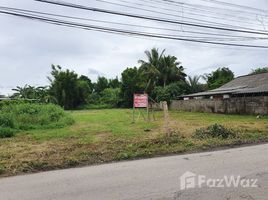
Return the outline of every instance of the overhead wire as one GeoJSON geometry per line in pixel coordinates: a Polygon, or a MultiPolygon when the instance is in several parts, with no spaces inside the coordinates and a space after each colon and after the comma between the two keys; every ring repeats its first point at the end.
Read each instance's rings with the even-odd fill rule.
{"type": "MultiPolygon", "coordinates": [[[[132,5],[121,4],[123,3],[117,3],[105,0],[95,0],[95,1],[117,6],[129,8],[147,12],[154,13],[171,17],[182,18],[182,16],[177,14],[174,14],[166,12],[158,11],[162,8],[158,8],[158,10],[154,10],[143,8],[146,7],[148,6],[144,4],[140,4],[131,2],[126,2],[132,5]],[[131,6],[133,5],[139,5],[143,7],[141,7],[131,6]]],[[[199,19],[191,17],[184,16],[183,18],[189,20],[202,22],[202,24],[207,25],[218,25],[223,27],[240,28],[245,29],[249,27],[245,27],[234,25],[229,24],[210,21],[202,19],[199,18],[199,19]]],[[[123,1],[121,2],[125,2],[127,1],[123,1]]],[[[166,10],[168,9],[164,9],[162,10],[166,10]]],[[[253,25],[252,22],[251,25],[253,25]]],[[[154,6],[149,6],[152,7],[154,6]]],[[[246,22],[241,22],[244,23],[246,22]]]]}
{"type": "MultiPolygon", "coordinates": [[[[268,36],[268,32],[260,30],[234,29],[217,26],[211,26],[198,23],[161,18],[139,14],[127,13],[114,10],[110,10],[92,7],[76,4],[68,3],[63,1],[41,0],[35,0],[35,1],[47,3],[62,6],[79,9],[127,17],[143,20],[155,21],[158,23],[173,24],[171,25],[179,24],[191,27],[191,28],[219,30],[220,31],[224,31],[225,33],[213,33],[207,32],[186,30],[180,31],[176,29],[163,27],[149,26],[137,24],[130,24],[119,22],[115,22],[108,20],[100,20],[81,17],[57,14],[37,11],[0,6],[0,13],[3,14],[10,15],[57,25],[94,31],[139,37],[174,40],[189,42],[237,47],[250,47],[267,49],[268,46],[262,45],[238,43],[242,41],[259,40],[267,40],[267,37],[258,37],[255,35],[264,35],[268,36]],[[113,26],[104,26],[80,23],[72,21],[61,20],[57,18],[65,18],[80,21],[80,20],[107,24],[113,26]],[[112,27],[116,25],[119,26],[131,27],[139,29],[141,28],[146,29],[143,31],[131,30],[122,28],[112,27]],[[168,32],[176,32],[191,33],[187,35],[172,34],[168,32]],[[164,32],[154,32],[148,31],[148,29],[166,31],[164,32]],[[226,32],[239,33],[245,35],[225,34],[226,32]],[[250,33],[254,36],[249,36],[250,33]]],[[[106,3],[106,0],[97,0],[97,1],[106,3]]],[[[155,10],[146,9],[151,11],[155,10]]],[[[137,9],[139,8],[135,7],[133,8],[137,9]]],[[[127,2],[126,0],[121,1],[127,2]]]]}
{"type": "MultiPolygon", "coordinates": [[[[186,14],[192,16],[197,16],[212,19],[214,20],[215,19],[229,22],[228,26],[229,25],[230,27],[230,22],[234,22],[247,25],[262,26],[262,24],[256,24],[257,19],[248,18],[244,18],[244,17],[240,19],[235,17],[236,16],[232,16],[232,18],[228,17],[218,17],[217,15],[221,14],[222,13],[213,12],[206,10],[204,11],[207,12],[214,13],[214,15],[203,14],[204,10],[201,10],[203,12],[196,12],[196,10],[199,9],[200,11],[199,7],[194,7],[192,8],[182,4],[177,7],[182,8],[183,8],[183,11],[179,11],[184,13],[182,14],[186,14]],[[191,11],[195,11],[195,12],[191,12],[191,11]]],[[[161,2],[160,2],[156,0],[137,0],[143,3],[134,2],[127,0],[115,0],[117,1],[126,3],[139,6],[151,8],[168,12],[174,13],[178,13],[178,10],[172,9],[167,6],[164,7],[160,6],[156,6],[155,4],[157,4],[161,5],[161,2]],[[153,5],[149,4],[146,3],[148,2],[152,2],[154,3],[153,5]]],[[[183,16],[179,16],[182,18],[188,19],[187,18],[189,17],[183,16]]],[[[103,2],[103,0],[94,0],[97,1],[103,2]]],[[[214,21],[210,21],[208,22],[215,23],[215,21],[214,21]]],[[[238,27],[240,26],[234,25],[231,26],[236,27],[234,26],[238,27]]],[[[197,19],[195,18],[190,18],[195,20],[197,19]]],[[[165,5],[165,3],[162,3],[162,5],[165,5]]]]}
{"type": "Polygon", "coordinates": [[[233,7],[245,9],[249,10],[253,10],[265,13],[268,13],[268,10],[261,9],[247,6],[243,5],[233,4],[235,3],[224,2],[216,0],[201,0],[205,2],[209,2],[211,3],[223,5],[233,7]]]}
{"type": "Polygon", "coordinates": [[[181,24],[186,26],[202,28],[208,29],[212,29],[222,31],[236,32],[243,33],[251,34],[268,35],[268,31],[256,30],[257,29],[251,30],[237,29],[227,28],[216,26],[204,25],[195,23],[187,22],[181,22],[179,21],[162,18],[152,17],[153,16],[142,15],[130,13],[123,12],[92,7],[69,3],[62,1],[39,0],[38,0],[34,0],[36,1],[51,4],[67,7],[72,8],[97,12],[109,14],[114,15],[127,17],[139,19],[143,19],[147,20],[173,24],[181,24]]]}
{"type": "MultiPolygon", "coordinates": [[[[89,21],[93,22],[110,24],[124,26],[139,28],[144,28],[158,30],[162,30],[174,32],[178,32],[178,30],[177,29],[158,27],[142,25],[130,24],[103,20],[99,20],[86,18],[70,16],[57,14],[50,13],[23,9],[14,8],[10,7],[6,7],[0,6],[0,9],[5,10],[11,11],[15,11],[26,14],[32,13],[35,14],[39,14],[47,16],[52,16],[56,17],[72,19],[79,20],[89,21]]],[[[212,33],[206,32],[208,33],[203,32],[193,31],[185,31],[183,32],[188,33],[202,35],[208,35],[219,36],[219,38],[206,37],[206,39],[211,39],[211,40],[216,39],[235,40],[233,39],[240,40],[267,40],[268,38],[268,37],[256,37],[246,36],[236,35],[222,34],[212,33]]]]}
{"type": "Polygon", "coordinates": [[[79,28],[87,30],[92,30],[109,33],[115,33],[119,34],[132,35],[148,37],[155,38],[184,41],[187,42],[191,42],[209,44],[219,45],[230,46],[244,47],[259,48],[268,49],[268,46],[256,45],[237,44],[233,43],[213,42],[201,40],[176,37],[172,37],[167,35],[150,33],[137,31],[133,31],[108,27],[97,26],[93,25],[77,23],[63,20],[60,20],[52,18],[47,18],[42,16],[34,15],[21,14],[21,13],[9,11],[5,11],[1,10],[0,13],[20,17],[26,18],[28,19],[40,21],[53,24],[75,28],[79,28]]]}
{"type": "MultiPolygon", "coordinates": [[[[223,6],[219,7],[205,5],[189,3],[180,1],[162,0],[142,0],[146,2],[148,2],[148,1],[161,4],[164,5],[171,5],[177,7],[182,7],[180,6],[188,7],[188,10],[190,6],[193,9],[198,10],[204,12],[208,12],[227,17],[231,18],[235,18],[243,20],[247,20],[256,21],[255,16],[256,18],[256,15],[266,16],[268,15],[264,13],[248,12],[250,11],[240,10],[235,10],[222,7],[223,6]],[[252,18],[253,16],[254,18],[254,19],[252,18]]],[[[268,22],[267,20],[266,23],[268,22]]]]}

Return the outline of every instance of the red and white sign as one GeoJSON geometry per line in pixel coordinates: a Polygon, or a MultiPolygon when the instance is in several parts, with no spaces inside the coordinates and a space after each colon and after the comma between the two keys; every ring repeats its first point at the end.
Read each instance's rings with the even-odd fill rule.
{"type": "Polygon", "coordinates": [[[134,94],[134,107],[137,108],[144,108],[148,107],[148,94],[134,94]]]}

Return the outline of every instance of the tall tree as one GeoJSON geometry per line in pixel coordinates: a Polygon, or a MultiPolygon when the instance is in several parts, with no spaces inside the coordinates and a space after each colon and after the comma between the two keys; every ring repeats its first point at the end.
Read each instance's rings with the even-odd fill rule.
{"type": "Polygon", "coordinates": [[[207,81],[207,85],[210,90],[218,88],[234,79],[234,74],[229,68],[223,67],[224,68],[219,68],[211,73],[210,74],[206,74],[205,77],[207,81]]]}
{"type": "Polygon", "coordinates": [[[158,80],[159,75],[160,77],[160,73],[159,69],[161,64],[161,60],[165,51],[165,50],[159,53],[158,49],[154,48],[150,51],[145,51],[145,52],[147,59],[148,60],[141,60],[137,61],[141,64],[140,70],[141,72],[147,80],[147,82],[145,90],[147,93],[151,93],[151,92],[154,88],[155,87],[158,80]]]}
{"type": "Polygon", "coordinates": [[[86,82],[90,90],[90,93],[92,93],[94,89],[94,86],[92,82],[87,76],[83,75],[82,74],[79,78],[79,80],[84,81],[86,82]]]}
{"type": "Polygon", "coordinates": [[[50,88],[50,93],[57,99],[57,103],[66,109],[73,109],[80,105],[81,103],[85,102],[86,94],[89,90],[88,84],[86,81],[80,80],[79,81],[78,75],[74,72],[67,69],[67,70],[63,71],[61,67],[59,66],[52,65],[52,68],[51,77],[48,77],[51,83],[50,88]]]}
{"type": "Polygon", "coordinates": [[[199,82],[201,78],[202,77],[197,75],[195,76],[188,76],[188,80],[186,80],[187,85],[188,89],[189,92],[191,93],[195,93],[203,91],[203,85],[199,82]]]}
{"type": "Polygon", "coordinates": [[[121,83],[120,82],[118,78],[119,77],[117,77],[113,79],[109,79],[109,84],[108,82],[109,88],[115,88],[113,89],[117,88],[120,88],[121,83]]]}
{"type": "Polygon", "coordinates": [[[121,85],[121,97],[123,101],[122,106],[127,107],[131,107],[133,104],[133,94],[136,93],[143,93],[145,88],[146,82],[141,75],[139,71],[136,67],[132,68],[128,68],[122,72],[121,85]]]}
{"type": "Polygon", "coordinates": [[[90,93],[91,95],[93,90],[90,86],[91,86],[87,80],[84,80],[79,78],[77,82],[77,95],[75,103],[76,105],[77,106],[81,105],[86,104],[87,99],[90,93]]]}
{"type": "Polygon", "coordinates": [[[161,63],[158,67],[158,71],[160,71],[159,84],[160,85],[164,87],[166,87],[168,84],[173,83],[179,81],[185,81],[186,74],[184,73],[184,69],[180,62],[179,62],[175,56],[170,56],[170,55],[168,56],[163,56],[161,59],[160,63],[161,63]]]}
{"type": "Polygon", "coordinates": [[[147,59],[146,61],[142,60],[138,60],[141,65],[140,70],[144,76],[147,80],[147,85],[145,91],[150,94],[155,87],[157,86],[161,86],[165,87],[169,84],[179,81],[185,81],[186,74],[184,73],[184,69],[180,62],[179,62],[175,56],[169,56],[171,55],[166,56],[164,55],[165,51],[165,50],[159,52],[159,50],[155,48],[154,48],[150,51],[145,51],[145,52],[147,59]]]}
{"type": "Polygon", "coordinates": [[[97,81],[94,86],[94,88],[95,92],[99,94],[104,90],[107,88],[109,88],[109,83],[107,78],[103,77],[98,77],[97,81]]]}

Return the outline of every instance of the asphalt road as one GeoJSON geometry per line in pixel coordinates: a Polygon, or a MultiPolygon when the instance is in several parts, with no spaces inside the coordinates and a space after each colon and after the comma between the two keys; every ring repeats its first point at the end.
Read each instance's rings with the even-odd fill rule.
{"type": "Polygon", "coordinates": [[[264,145],[260,145],[220,151],[165,157],[108,164],[103,165],[47,172],[36,174],[0,179],[0,199],[3,200],[117,200],[126,199],[130,200],[143,199],[170,200],[238,200],[268,200],[268,144],[264,145]],[[258,179],[257,187],[251,188],[245,188],[241,186],[237,188],[231,187],[211,188],[205,185],[193,189],[181,190],[180,176],[184,174],[187,170],[198,175],[205,175],[207,179],[220,179],[229,175],[241,176],[241,179],[258,179]]]}

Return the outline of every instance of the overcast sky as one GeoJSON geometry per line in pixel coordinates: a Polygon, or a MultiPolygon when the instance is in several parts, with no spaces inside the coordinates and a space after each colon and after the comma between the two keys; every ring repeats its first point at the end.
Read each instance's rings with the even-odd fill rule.
{"type": "MultiPolygon", "coordinates": [[[[166,49],[167,53],[177,56],[185,68],[187,73],[191,75],[203,74],[224,66],[228,67],[235,72],[236,76],[247,74],[253,67],[259,67],[268,66],[268,50],[232,48],[189,43],[177,41],[160,40],[139,38],[108,34],[75,29],[47,24],[4,15],[0,14],[0,94],[7,94],[16,86],[22,86],[26,84],[35,85],[48,85],[47,77],[51,69],[51,64],[58,64],[65,68],[74,70],[79,74],[87,75],[94,81],[98,75],[105,76],[109,78],[118,77],[125,68],[130,67],[137,66],[137,60],[145,58],[144,51],[151,48],[156,47],[160,49],[166,49]]],[[[86,11],[84,12],[35,2],[31,0],[1,0],[0,5],[21,8],[80,16],[97,19],[104,18],[101,14],[86,11]]],[[[238,0],[229,2],[245,5],[268,10],[268,0],[238,0]]],[[[92,0],[88,1],[84,0],[76,1],[68,1],[91,6],[103,6],[92,0]]],[[[112,19],[117,20],[119,17],[108,16],[108,19],[112,19]]],[[[125,22],[131,22],[132,19],[124,19],[125,22]]],[[[115,7],[109,6],[105,7],[112,9],[115,7]]]]}

